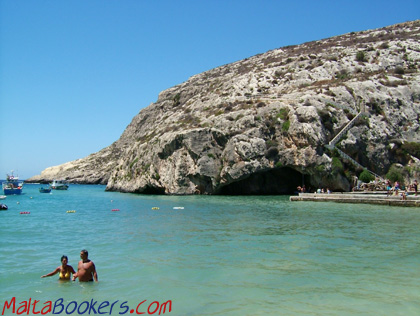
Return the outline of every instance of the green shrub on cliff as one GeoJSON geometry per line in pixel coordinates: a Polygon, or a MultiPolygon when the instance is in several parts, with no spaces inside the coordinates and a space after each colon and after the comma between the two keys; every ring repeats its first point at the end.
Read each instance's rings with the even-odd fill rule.
{"type": "Polygon", "coordinates": [[[356,61],[362,62],[366,62],[367,61],[366,58],[365,53],[362,51],[358,51],[356,55],[356,61]]]}
{"type": "Polygon", "coordinates": [[[338,157],[333,157],[332,160],[332,173],[335,174],[342,174],[344,172],[344,168],[342,163],[338,157]]]}
{"type": "Polygon", "coordinates": [[[387,174],[386,173],[386,178],[390,180],[391,182],[395,182],[397,181],[401,183],[405,182],[404,181],[404,179],[401,168],[397,167],[396,165],[392,165],[389,170],[387,174]]]}
{"type": "Polygon", "coordinates": [[[282,125],[282,130],[283,132],[287,132],[289,130],[290,126],[290,121],[289,120],[285,121],[282,125]]]}
{"type": "Polygon", "coordinates": [[[364,170],[360,173],[359,178],[359,180],[365,183],[369,183],[369,182],[374,180],[375,178],[371,173],[366,170],[364,170]]]}
{"type": "Polygon", "coordinates": [[[277,113],[277,117],[284,121],[287,120],[288,120],[289,116],[289,110],[286,108],[281,108],[278,114],[277,113]]]}
{"type": "Polygon", "coordinates": [[[407,153],[419,159],[420,159],[420,143],[412,142],[407,142],[403,144],[402,143],[401,149],[407,153]]]}
{"type": "Polygon", "coordinates": [[[180,103],[180,97],[181,97],[180,93],[178,93],[173,97],[172,101],[173,99],[173,102],[174,106],[178,106],[180,103]]]}

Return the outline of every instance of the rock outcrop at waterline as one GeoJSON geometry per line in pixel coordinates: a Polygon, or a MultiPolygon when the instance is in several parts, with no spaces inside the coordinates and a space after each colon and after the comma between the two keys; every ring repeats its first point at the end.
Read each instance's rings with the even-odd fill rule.
{"type": "Polygon", "coordinates": [[[100,151],[85,158],[47,169],[29,181],[46,181],[58,178],[80,183],[107,183],[107,190],[142,193],[190,194],[269,194],[288,193],[303,182],[308,186],[322,186],[337,190],[349,190],[352,176],[361,172],[324,146],[361,110],[366,113],[336,146],[364,166],[378,174],[384,175],[392,164],[399,163],[412,166],[410,176],[418,176],[419,160],[400,148],[403,143],[420,143],[419,123],[420,109],[420,20],[373,30],[349,34],[274,50],[193,76],[188,81],[161,92],[157,101],[142,110],[133,119],[118,141],[100,151]]]}

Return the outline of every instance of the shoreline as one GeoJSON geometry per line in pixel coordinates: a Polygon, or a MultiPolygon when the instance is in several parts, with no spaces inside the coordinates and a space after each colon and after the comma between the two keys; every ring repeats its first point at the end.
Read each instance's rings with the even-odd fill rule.
{"type": "Polygon", "coordinates": [[[297,196],[290,196],[290,202],[300,201],[327,202],[346,203],[359,204],[369,204],[393,206],[420,207],[420,195],[416,196],[412,195],[407,195],[406,200],[402,200],[402,196],[390,195],[388,196],[386,192],[368,191],[362,192],[351,192],[333,193],[329,194],[325,193],[301,193],[297,196]]]}

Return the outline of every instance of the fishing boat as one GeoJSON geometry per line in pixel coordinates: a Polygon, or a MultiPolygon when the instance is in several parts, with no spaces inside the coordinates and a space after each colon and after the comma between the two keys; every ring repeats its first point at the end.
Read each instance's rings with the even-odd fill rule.
{"type": "Polygon", "coordinates": [[[3,211],[8,210],[8,206],[4,204],[0,203],[0,210],[3,211]]]}
{"type": "Polygon", "coordinates": [[[42,193],[50,193],[51,191],[51,187],[46,187],[48,188],[41,187],[40,189],[39,187],[39,192],[42,193]]]}
{"type": "Polygon", "coordinates": [[[51,184],[51,188],[55,190],[67,190],[69,186],[68,183],[62,180],[54,180],[51,184]]]}
{"type": "Polygon", "coordinates": [[[7,174],[7,176],[6,181],[2,183],[2,187],[4,192],[4,195],[19,195],[22,193],[23,181],[19,181],[19,179],[16,175],[15,177],[12,171],[11,175],[7,174]]]}

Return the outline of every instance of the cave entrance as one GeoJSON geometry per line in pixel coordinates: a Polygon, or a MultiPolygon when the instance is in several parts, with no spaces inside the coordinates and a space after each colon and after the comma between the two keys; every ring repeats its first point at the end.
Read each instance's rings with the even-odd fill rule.
{"type": "Polygon", "coordinates": [[[143,189],[145,190],[135,192],[135,193],[139,193],[147,195],[164,195],[165,193],[165,189],[163,188],[157,187],[147,186],[143,189]]]}
{"type": "Polygon", "coordinates": [[[285,168],[273,169],[268,171],[252,174],[247,178],[222,187],[219,193],[221,195],[289,195],[293,194],[297,191],[297,187],[305,184],[308,188],[310,177],[290,168],[286,167],[285,168]]]}

